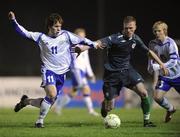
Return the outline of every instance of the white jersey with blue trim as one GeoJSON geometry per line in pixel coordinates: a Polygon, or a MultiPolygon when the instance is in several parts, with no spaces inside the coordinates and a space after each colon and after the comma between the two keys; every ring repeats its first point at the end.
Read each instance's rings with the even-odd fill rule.
{"type": "Polygon", "coordinates": [[[25,28],[18,24],[19,23],[15,20],[13,20],[13,24],[17,32],[19,33],[23,36],[27,38],[31,39],[36,42],[39,46],[40,50],[40,54],[41,60],[45,69],[50,70],[56,73],[57,74],[63,74],[68,71],[71,64],[73,58],[71,54],[71,47],[78,44],[89,45],[90,47],[94,47],[95,45],[95,43],[86,38],[82,38],[70,32],[65,30],[61,30],[57,36],[58,37],[53,38],[43,33],[37,32],[32,32],[25,29],[25,28]]]}
{"type": "MultiPolygon", "coordinates": [[[[72,69],[79,69],[84,72],[87,76],[92,77],[94,76],[94,74],[91,67],[89,57],[88,50],[87,50],[83,52],[78,56],[78,57],[74,59],[72,65],[72,69]]],[[[75,57],[77,56],[75,55],[74,55],[75,57]]],[[[72,53],[75,54],[77,53],[72,53]]]]}
{"type": "MultiPolygon", "coordinates": [[[[168,37],[166,37],[165,41],[163,43],[156,39],[149,42],[149,48],[155,52],[160,58],[164,64],[167,69],[168,69],[169,73],[167,76],[163,76],[162,73],[163,75],[162,71],[160,71],[160,75],[167,78],[172,79],[179,77],[180,77],[180,60],[178,50],[178,48],[175,42],[172,38],[168,37]]],[[[148,63],[148,67],[150,72],[154,71],[152,69],[153,64],[155,64],[155,62],[154,61],[150,59],[148,63]]]]}

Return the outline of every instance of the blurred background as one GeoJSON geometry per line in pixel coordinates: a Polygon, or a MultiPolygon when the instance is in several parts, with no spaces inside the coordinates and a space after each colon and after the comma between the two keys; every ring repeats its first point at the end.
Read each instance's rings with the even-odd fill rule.
{"type": "MultiPolygon", "coordinates": [[[[158,20],[163,20],[169,25],[169,36],[179,41],[180,35],[180,28],[179,30],[180,20],[178,15],[179,11],[179,4],[175,1],[154,0],[144,1],[103,0],[38,0],[34,1],[26,0],[2,0],[0,6],[0,67],[1,85],[6,82],[8,87],[13,84],[7,83],[4,76],[17,76],[40,77],[40,64],[39,49],[36,47],[34,42],[25,39],[18,35],[13,29],[8,19],[8,11],[15,11],[17,21],[28,30],[44,32],[45,28],[45,18],[54,12],[60,13],[64,20],[63,29],[73,31],[78,27],[82,27],[86,29],[88,38],[92,40],[96,40],[114,33],[120,32],[122,29],[122,21],[125,16],[131,15],[137,18],[137,29],[136,33],[143,39],[146,44],[152,39],[153,39],[152,28],[153,23],[158,20]]],[[[93,69],[98,79],[101,80],[103,73],[103,64],[106,60],[106,50],[96,50],[90,49],[90,58],[93,69]]],[[[135,50],[132,56],[132,63],[134,66],[144,78],[144,79],[149,81],[150,77],[146,70],[147,66],[147,57],[142,51],[135,50]]]]}

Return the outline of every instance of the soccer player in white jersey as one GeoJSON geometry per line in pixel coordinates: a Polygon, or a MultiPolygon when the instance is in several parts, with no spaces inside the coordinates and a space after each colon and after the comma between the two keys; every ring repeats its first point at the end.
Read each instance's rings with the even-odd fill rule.
{"type": "Polygon", "coordinates": [[[167,111],[165,119],[165,122],[169,122],[172,118],[172,114],[176,111],[175,107],[169,102],[167,98],[165,98],[165,94],[173,87],[179,94],[180,92],[180,60],[178,50],[178,48],[175,42],[172,38],[168,37],[168,26],[165,22],[161,21],[158,21],[154,23],[153,28],[153,32],[156,38],[155,39],[150,41],[149,46],[149,48],[155,52],[161,59],[164,63],[165,66],[168,70],[168,74],[169,75],[163,76],[161,71],[159,65],[154,62],[153,60],[149,59],[148,65],[148,69],[150,73],[153,73],[154,77],[154,82],[152,83],[156,83],[154,94],[154,98],[157,103],[162,107],[166,109],[167,111]]]}
{"type": "Polygon", "coordinates": [[[42,75],[42,85],[41,85],[44,89],[47,95],[43,98],[34,99],[30,99],[25,95],[23,95],[20,102],[16,104],[15,109],[14,107],[15,112],[17,112],[27,105],[31,105],[40,108],[40,113],[38,118],[36,122],[35,123],[35,127],[40,128],[44,127],[44,119],[46,116],[49,110],[55,101],[64,83],[65,77],[65,73],[70,70],[69,69],[73,58],[71,53],[72,52],[72,48],[73,46],[78,44],[87,45],[91,47],[96,47],[97,44],[85,38],[82,38],[72,33],[65,30],[61,30],[62,24],[63,24],[63,20],[59,14],[55,13],[51,14],[46,20],[47,34],[42,33],[38,32],[32,32],[25,29],[25,28],[18,24],[16,20],[15,15],[13,12],[9,12],[9,18],[15,28],[15,29],[19,34],[36,42],[36,43],[40,49],[40,55],[42,63],[41,69],[42,75]]]}
{"type": "MultiPolygon", "coordinates": [[[[89,114],[96,116],[99,116],[99,114],[94,110],[92,100],[90,96],[91,90],[88,84],[88,78],[93,82],[97,81],[91,67],[88,52],[88,50],[87,50],[83,52],[77,57],[77,53],[73,53],[75,58],[71,66],[72,82],[72,87],[73,85],[71,92],[62,96],[57,99],[55,105],[54,109],[57,114],[60,114],[63,107],[68,104],[71,100],[73,98],[76,96],[78,91],[82,91],[85,104],[86,104],[89,114]]],[[[81,28],[77,28],[74,32],[76,34],[84,38],[86,37],[86,34],[85,29],[81,28]]],[[[80,44],[79,46],[81,46],[80,44]]]]}

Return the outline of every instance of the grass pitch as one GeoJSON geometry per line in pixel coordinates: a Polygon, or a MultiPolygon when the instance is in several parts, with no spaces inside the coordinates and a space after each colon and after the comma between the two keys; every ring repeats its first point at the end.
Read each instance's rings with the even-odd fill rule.
{"type": "MultiPolygon", "coordinates": [[[[122,123],[120,127],[116,129],[105,129],[102,118],[100,117],[94,117],[88,114],[86,109],[76,108],[73,109],[69,108],[63,110],[63,115],[57,115],[51,111],[48,115],[45,120],[45,128],[41,129],[34,128],[34,122],[35,122],[39,112],[39,109],[26,108],[17,113],[14,112],[13,109],[0,109],[0,137],[180,137],[180,112],[179,110],[175,113],[171,122],[169,123],[163,123],[164,119],[165,111],[162,109],[153,109],[151,113],[151,120],[158,126],[154,128],[143,128],[141,109],[128,109],[130,110],[122,109],[116,109],[111,112],[117,114],[120,118],[122,123]]],[[[99,111],[99,109],[96,110],[99,111]]]]}

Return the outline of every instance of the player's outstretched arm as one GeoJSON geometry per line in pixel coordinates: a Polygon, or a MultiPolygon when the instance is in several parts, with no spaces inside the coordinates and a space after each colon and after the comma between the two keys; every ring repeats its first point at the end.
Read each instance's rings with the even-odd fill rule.
{"type": "Polygon", "coordinates": [[[14,28],[17,33],[26,38],[28,38],[36,42],[38,42],[39,37],[43,34],[42,33],[29,31],[27,30],[16,21],[16,18],[14,12],[10,11],[8,14],[9,20],[11,21],[14,28]]]}

